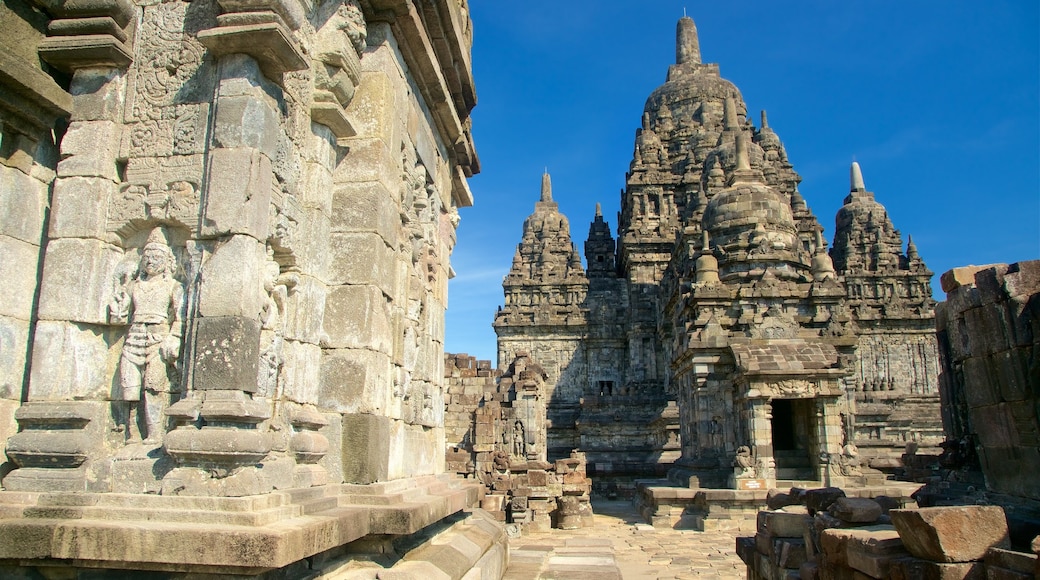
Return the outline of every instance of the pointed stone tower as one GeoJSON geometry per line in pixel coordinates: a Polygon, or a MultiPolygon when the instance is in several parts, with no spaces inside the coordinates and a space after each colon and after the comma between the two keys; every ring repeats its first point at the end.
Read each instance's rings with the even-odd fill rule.
{"type": "Polygon", "coordinates": [[[534,212],[524,221],[522,239],[517,248],[510,271],[503,281],[505,305],[498,313],[493,325],[498,336],[498,367],[505,368],[520,352],[525,352],[546,370],[547,402],[552,404],[549,419],[552,427],[547,433],[549,457],[565,456],[579,444],[574,426],[579,401],[583,393],[581,356],[577,356],[586,319],[585,301],[589,283],[576,246],[572,241],[568,219],[559,212],[557,203],[553,201],[550,175],[546,172],[542,177],[540,201],[536,202],[534,212]]]}
{"type": "Polygon", "coordinates": [[[939,413],[938,384],[939,363],[935,332],[935,306],[930,281],[933,274],[925,265],[911,239],[904,254],[900,232],[894,226],[886,210],[866,188],[860,164],[853,162],[850,169],[850,191],[836,217],[835,241],[830,253],[837,272],[845,281],[848,294],[847,304],[860,336],[855,371],[848,381],[849,389],[855,393],[856,411],[855,436],[865,454],[890,457],[902,441],[927,445],[942,439],[942,427],[937,417],[939,413]]]}

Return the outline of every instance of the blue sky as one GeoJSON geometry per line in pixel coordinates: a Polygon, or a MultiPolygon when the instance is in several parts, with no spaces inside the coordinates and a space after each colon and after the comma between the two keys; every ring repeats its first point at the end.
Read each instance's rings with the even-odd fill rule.
{"type": "Polygon", "coordinates": [[[756,124],[763,108],[803,180],[799,189],[832,241],[835,215],[849,189],[849,163],[860,162],[867,187],[885,207],[904,239],[911,234],[924,261],[937,275],[932,283],[939,300],[938,274],[957,266],[1040,258],[1040,20],[1035,0],[971,2],[963,1],[826,0],[781,2],[575,1],[504,3],[488,0],[470,1],[474,27],[473,63],[479,103],[473,113],[475,141],[483,171],[470,180],[476,205],[462,210],[446,322],[446,352],[464,352],[495,362],[496,340],[491,325],[496,308],[503,303],[501,280],[508,270],[525,219],[538,199],[543,168],[552,175],[554,197],[570,221],[572,237],[581,250],[597,201],[615,233],[621,193],[646,97],[662,83],[675,55],[675,27],[685,8],[698,25],[703,61],[719,63],[722,75],[740,89],[756,124]]]}

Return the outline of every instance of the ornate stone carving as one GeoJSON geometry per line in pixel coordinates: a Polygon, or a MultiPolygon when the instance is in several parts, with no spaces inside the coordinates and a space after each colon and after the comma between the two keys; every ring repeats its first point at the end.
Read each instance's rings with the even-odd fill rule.
{"type": "Polygon", "coordinates": [[[755,460],[752,454],[750,447],[742,445],[737,450],[732,463],[734,470],[734,476],[738,478],[753,478],[757,476],[755,468],[755,460]]]}
{"type": "Polygon", "coordinates": [[[179,358],[185,305],[183,284],[173,277],[175,262],[164,228],[158,226],[152,230],[144,247],[139,266],[135,272],[125,272],[119,281],[109,310],[111,323],[130,324],[119,362],[119,400],[123,402],[123,416],[118,421],[129,442],[157,443],[162,437],[162,416],[172,389],[169,374],[179,358]]]}
{"type": "Polygon", "coordinates": [[[257,393],[262,396],[277,398],[281,395],[281,370],[285,361],[284,348],[287,307],[289,294],[298,283],[298,276],[292,273],[282,273],[279,263],[275,259],[274,248],[268,243],[267,250],[267,259],[264,265],[263,282],[264,292],[261,316],[261,349],[257,387],[257,393]]]}
{"type": "Polygon", "coordinates": [[[817,396],[820,392],[820,387],[818,383],[805,380],[791,379],[766,383],[766,387],[776,398],[805,398],[817,396]]]}

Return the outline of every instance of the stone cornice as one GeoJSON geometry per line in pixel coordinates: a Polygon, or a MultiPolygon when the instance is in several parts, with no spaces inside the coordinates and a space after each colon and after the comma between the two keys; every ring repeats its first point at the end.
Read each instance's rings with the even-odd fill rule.
{"type": "Polygon", "coordinates": [[[479,172],[479,164],[469,127],[469,113],[476,100],[470,65],[467,48],[458,29],[460,16],[447,0],[438,0],[420,10],[412,0],[366,0],[362,3],[369,21],[384,21],[389,23],[405,61],[430,109],[439,132],[455,154],[458,163],[467,178],[479,172]],[[441,34],[431,38],[433,29],[441,34]]]}

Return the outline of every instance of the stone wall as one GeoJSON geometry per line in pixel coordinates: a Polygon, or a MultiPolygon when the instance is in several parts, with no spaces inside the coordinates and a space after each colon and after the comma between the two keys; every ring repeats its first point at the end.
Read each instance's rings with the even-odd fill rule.
{"type": "Polygon", "coordinates": [[[482,487],[444,475],[444,311],[459,208],[473,204],[465,179],[480,170],[469,129],[476,95],[470,65],[471,27],[465,1],[341,0],[316,4],[297,0],[161,2],[15,1],[0,6],[0,32],[14,41],[0,49],[0,258],[14,290],[0,308],[0,445],[6,445],[0,497],[0,566],[22,558],[90,562],[89,567],[255,575],[281,568],[290,577],[305,558],[336,551],[371,534],[409,535],[480,501],[482,487]],[[37,507],[65,503],[75,495],[77,534],[107,534],[108,540],[52,550],[65,516],[37,507]],[[156,522],[140,531],[141,550],[108,551],[138,531],[106,521],[115,512],[117,520],[156,522]],[[233,546],[240,538],[271,540],[261,559],[233,546]],[[210,527],[193,537],[178,529],[184,512],[210,527]],[[203,558],[191,550],[212,545],[203,558]]]}
{"type": "Polygon", "coordinates": [[[942,286],[948,298],[940,307],[937,321],[942,367],[940,386],[943,402],[944,427],[947,434],[950,466],[970,468],[976,463],[984,474],[987,490],[1040,502],[1040,491],[1034,474],[1040,471],[1040,316],[1040,260],[1016,263],[957,268],[942,275],[942,286]]]}

